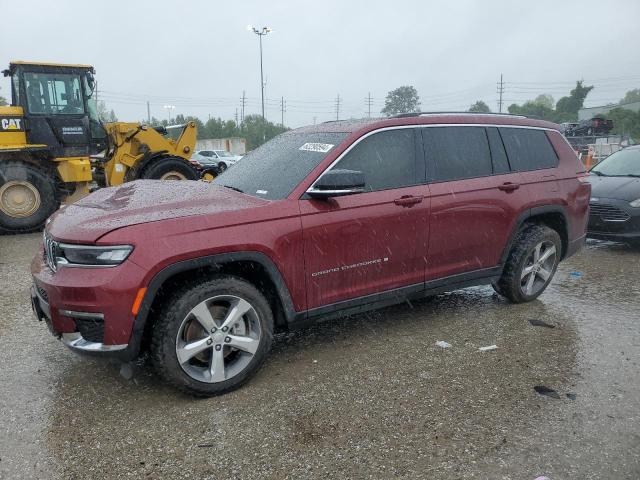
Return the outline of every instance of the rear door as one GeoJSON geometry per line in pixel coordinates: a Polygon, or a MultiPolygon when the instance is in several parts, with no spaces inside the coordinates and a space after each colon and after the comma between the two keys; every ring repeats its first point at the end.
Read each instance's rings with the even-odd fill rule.
{"type": "MultiPolygon", "coordinates": [[[[546,131],[541,129],[516,127],[500,127],[500,132],[512,169],[520,173],[523,188],[527,191],[534,205],[538,201],[542,201],[546,204],[551,203],[562,203],[557,169],[559,162],[558,157],[548,138],[546,131]]],[[[572,172],[572,178],[576,176],[572,172]]]]}
{"type": "Polygon", "coordinates": [[[366,185],[364,193],[332,198],[327,200],[300,199],[302,221],[308,305],[310,309],[346,300],[413,285],[417,289],[423,289],[424,269],[428,235],[429,189],[425,182],[424,164],[420,150],[419,133],[414,127],[376,132],[364,138],[345,154],[332,168],[360,171],[364,173],[366,185]]]}
{"type": "Polygon", "coordinates": [[[427,280],[491,268],[497,266],[520,211],[526,207],[529,198],[521,185],[520,173],[511,171],[498,131],[495,127],[473,126],[435,126],[422,129],[423,138],[431,196],[430,236],[426,276],[427,280]]]}

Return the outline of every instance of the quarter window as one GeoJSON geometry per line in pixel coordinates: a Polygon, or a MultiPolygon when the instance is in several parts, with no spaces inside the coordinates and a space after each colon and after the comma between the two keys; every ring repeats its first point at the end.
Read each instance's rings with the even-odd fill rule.
{"type": "Polygon", "coordinates": [[[430,127],[422,129],[423,138],[428,165],[427,174],[432,181],[437,182],[479,177],[491,175],[493,171],[489,146],[484,127],[463,127],[454,126],[450,127],[430,127]]]}
{"type": "Polygon", "coordinates": [[[509,160],[512,169],[516,171],[526,171],[553,168],[558,165],[558,158],[544,130],[516,128],[499,128],[509,160]]]}
{"type": "Polygon", "coordinates": [[[355,146],[334,168],[358,171],[363,172],[365,179],[365,190],[373,191],[397,188],[416,184],[415,138],[413,129],[395,129],[376,133],[364,139],[355,146]]]}

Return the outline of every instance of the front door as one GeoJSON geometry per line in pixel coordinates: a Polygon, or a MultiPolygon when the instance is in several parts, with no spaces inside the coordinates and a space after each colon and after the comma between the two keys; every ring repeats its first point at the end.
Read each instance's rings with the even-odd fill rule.
{"type": "Polygon", "coordinates": [[[333,168],[361,171],[365,177],[365,192],[326,200],[300,199],[303,234],[308,307],[311,309],[343,301],[413,285],[421,288],[424,281],[425,258],[427,249],[429,208],[430,202],[428,186],[424,184],[424,166],[421,155],[417,155],[419,144],[416,139],[416,129],[407,128],[381,131],[365,137],[344,155],[333,168]]]}

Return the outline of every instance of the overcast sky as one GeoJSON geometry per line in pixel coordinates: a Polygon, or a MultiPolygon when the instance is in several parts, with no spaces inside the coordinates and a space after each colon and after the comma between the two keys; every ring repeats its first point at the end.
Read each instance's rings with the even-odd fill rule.
{"type": "MultiPolygon", "coordinates": [[[[352,1],[342,0],[288,1],[157,1],[1,0],[2,44],[0,63],[6,65],[13,59],[92,64],[96,67],[100,96],[121,120],[145,120],[147,99],[154,117],[167,118],[163,105],[176,105],[174,114],[195,115],[206,121],[209,115],[230,119],[240,110],[243,89],[248,97],[245,114],[260,113],[260,82],[258,36],[247,31],[247,24],[272,27],[274,31],[263,39],[268,120],[280,122],[280,100],[286,100],[285,125],[296,126],[335,119],[336,95],[341,95],[340,118],[367,116],[365,99],[370,91],[373,99],[372,115],[378,115],[388,91],[402,85],[415,85],[422,99],[422,110],[465,110],[478,99],[497,111],[496,83],[504,73],[506,104],[525,101],[541,93],[551,93],[556,100],[568,92],[577,78],[596,86],[587,99],[587,107],[618,101],[628,89],[640,88],[640,0],[518,1],[352,1]]],[[[0,94],[9,96],[9,82],[2,78],[0,94]]]]}

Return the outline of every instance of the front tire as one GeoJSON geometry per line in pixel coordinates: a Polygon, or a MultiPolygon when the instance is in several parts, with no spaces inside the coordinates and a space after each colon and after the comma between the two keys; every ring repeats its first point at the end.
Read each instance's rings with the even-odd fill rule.
{"type": "Polygon", "coordinates": [[[17,233],[26,233],[41,230],[44,226],[46,219],[60,207],[60,201],[56,193],[55,178],[44,171],[30,164],[14,162],[1,162],[0,167],[0,232],[17,233]]]}
{"type": "Polygon", "coordinates": [[[222,394],[240,387],[258,371],[266,358],[271,346],[273,333],[273,316],[267,300],[253,285],[237,277],[219,275],[202,284],[193,285],[175,293],[161,310],[153,330],[151,346],[153,362],[160,376],[178,389],[196,396],[210,396],[222,394]]]}
{"type": "Polygon", "coordinates": [[[199,177],[198,172],[184,159],[176,157],[163,157],[151,161],[150,165],[146,166],[140,176],[143,179],[168,180],[197,180],[199,177]]]}
{"type": "Polygon", "coordinates": [[[532,225],[519,233],[506,262],[501,277],[494,286],[495,291],[515,303],[522,303],[532,301],[541,295],[551,281],[556,271],[560,259],[562,248],[560,237],[556,231],[548,227],[540,225],[532,225]]]}

